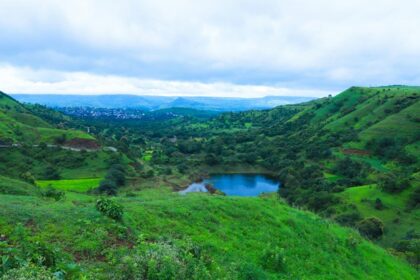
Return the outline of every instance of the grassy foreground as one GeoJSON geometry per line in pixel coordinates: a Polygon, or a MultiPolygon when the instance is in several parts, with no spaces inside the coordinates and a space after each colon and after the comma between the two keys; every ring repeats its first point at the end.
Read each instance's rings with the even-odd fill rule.
{"type": "MultiPolygon", "coordinates": [[[[26,232],[26,240],[30,242],[46,242],[62,255],[60,266],[79,266],[85,279],[130,279],[131,262],[139,258],[135,253],[139,247],[148,246],[146,252],[153,258],[169,246],[184,247],[188,244],[193,244],[187,256],[200,254],[204,273],[198,279],[415,279],[418,275],[408,264],[390,255],[383,249],[363,239],[354,231],[326,221],[311,213],[291,208],[273,196],[250,198],[212,196],[205,194],[191,194],[183,196],[164,188],[145,190],[116,198],[124,207],[124,216],[120,223],[101,215],[95,208],[96,197],[68,192],[65,201],[56,201],[34,196],[0,195],[0,233],[7,242],[20,242],[16,232],[26,232]],[[162,247],[157,244],[167,244],[162,247]]],[[[164,253],[163,260],[174,257],[172,253],[164,253]]],[[[172,279],[161,275],[158,279],[172,279]]]]}

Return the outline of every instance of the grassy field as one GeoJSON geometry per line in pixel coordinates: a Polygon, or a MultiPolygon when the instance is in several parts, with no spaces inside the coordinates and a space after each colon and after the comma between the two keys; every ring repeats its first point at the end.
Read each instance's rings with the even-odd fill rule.
{"type": "Polygon", "coordinates": [[[414,187],[406,190],[399,194],[391,194],[383,192],[375,185],[366,185],[364,186],[352,187],[339,194],[344,200],[355,205],[363,217],[372,217],[372,216],[380,218],[385,223],[385,233],[383,238],[378,242],[386,247],[391,246],[393,242],[403,239],[410,230],[416,230],[420,221],[420,209],[410,211],[406,210],[407,202],[410,194],[414,189],[414,187]],[[384,205],[384,209],[380,210],[375,208],[375,201],[378,197],[384,205]]]}
{"type": "Polygon", "coordinates": [[[42,188],[52,187],[53,188],[65,191],[86,192],[94,188],[98,187],[100,182],[103,178],[90,178],[88,179],[84,179],[62,180],[46,180],[36,181],[36,184],[42,188]]]}
{"type": "Polygon", "coordinates": [[[95,197],[76,193],[68,193],[66,200],[57,202],[33,197],[0,195],[0,229],[8,236],[18,224],[30,226],[34,240],[50,242],[59,251],[64,251],[94,279],[111,279],[116,271],[114,266],[123,265],[127,257],[122,256],[130,253],[129,249],[138,237],[144,242],[153,244],[159,240],[172,240],[173,244],[193,243],[196,249],[210,261],[209,269],[216,279],[238,279],[231,276],[232,271],[243,273],[240,279],[416,279],[416,272],[407,264],[389,255],[386,251],[363,239],[353,230],[340,227],[311,213],[291,208],[274,196],[258,198],[248,198],[213,196],[206,194],[192,194],[181,196],[164,188],[136,191],[135,196],[115,198],[124,206],[124,216],[121,224],[100,215],[94,205],[95,197]],[[276,266],[269,265],[273,255],[276,259],[276,266]]]}

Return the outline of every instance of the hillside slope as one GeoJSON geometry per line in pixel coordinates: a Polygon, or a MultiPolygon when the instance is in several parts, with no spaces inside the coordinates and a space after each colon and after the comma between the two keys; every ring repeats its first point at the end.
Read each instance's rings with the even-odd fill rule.
{"type": "Polygon", "coordinates": [[[390,137],[395,137],[410,142],[418,140],[420,135],[420,121],[418,114],[420,111],[420,87],[414,87],[395,86],[391,87],[366,88],[353,87],[332,98],[327,99],[307,108],[301,115],[311,114],[310,123],[317,126],[333,132],[337,132],[347,130],[350,128],[356,130],[362,144],[365,144],[368,140],[390,137]]]}
{"type": "Polygon", "coordinates": [[[47,121],[37,116],[24,106],[9,96],[1,92],[0,93],[0,143],[7,144],[15,143],[24,144],[37,144],[41,142],[52,143],[58,138],[62,138],[68,141],[75,139],[80,139],[95,140],[92,136],[86,133],[80,131],[59,129],[47,121]]]}
{"type": "Polygon", "coordinates": [[[6,236],[4,248],[15,244],[16,248],[37,242],[39,248],[49,244],[40,254],[47,254],[51,248],[55,251],[55,265],[49,264],[51,271],[63,270],[71,268],[89,279],[142,279],[139,273],[149,273],[148,279],[180,279],[183,268],[193,266],[182,275],[196,279],[416,279],[416,272],[405,263],[391,256],[384,250],[363,239],[353,230],[343,228],[321,219],[313,214],[291,208],[274,197],[254,198],[221,197],[204,194],[190,194],[185,197],[162,188],[153,190],[144,190],[127,197],[119,197],[115,199],[124,206],[124,216],[121,223],[102,216],[95,208],[93,196],[68,193],[68,200],[56,202],[35,197],[0,195],[0,233],[6,236]],[[27,232],[26,239],[16,239],[17,232],[27,232]],[[146,262],[142,261],[142,256],[149,258],[146,262]],[[75,262],[80,269],[75,270],[75,262]]]}

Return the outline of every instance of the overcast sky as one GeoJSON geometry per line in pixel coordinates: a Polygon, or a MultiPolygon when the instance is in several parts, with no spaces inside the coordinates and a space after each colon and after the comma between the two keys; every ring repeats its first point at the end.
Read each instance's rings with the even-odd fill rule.
{"type": "Polygon", "coordinates": [[[40,0],[36,1],[0,0],[0,90],[10,93],[80,93],[84,94],[121,93],[168,95],[235,96],[246,97],[277,95],[324,96],[331,93],[337,93],[353,85],[369,86],[395,84],[420,85],[420,0],[350,0],[346,1],[322,0],[235,0],[158,0],[144,1],[70,0],[40,0]]]}

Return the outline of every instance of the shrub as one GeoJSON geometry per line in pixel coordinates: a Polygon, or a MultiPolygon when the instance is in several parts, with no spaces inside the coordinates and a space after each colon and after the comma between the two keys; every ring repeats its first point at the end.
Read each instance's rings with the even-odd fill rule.
{"type": "Polygon", "coordinates": [[[57,168],[52,166],[49,166],[45,169],[43,178],[46,180],[58,180],[60,179],[60,175],[58,170],[57,168]]]}
{"type": "Polygon", "coordinates": [[[286,267],[285,261],[286,261],[284,250],[283,248],[275,247],[274,248],[270,246],[270,247],[266,248],[263,252],[261,260],[262,266],[266,269],[275,272],[284,272],[286,267]]]}
{"type": "Polygon", "coordinates": [[[43,267],[53,269],[57,268],[58,263],[62,260],[62,256],[57,248],[50,244],[39,241],[35,241],[30,240],[30,235],[26,229],[22,224],[18,224],[14,229],[10,236],[14,236],[8,240],[8,239],[0,241],[0,279],[45,279],[40,276],[36,278],[37,274],[36,272],[43,267]],[[33,275],[29,272],[32,270],[35,271],[33,275]]]}
{"type": "Polygon", "coordinates": [[[263,280],[267,279],[267,277],[260,267],[253,265],[255,264],[249,263],[243,263],[236,269],[237,271],[237,277],[234,279],[253,280],[263,280]]]}
{"type": "Polygon", "coordinates": [[[105,193],[108,195],[116,195],[117,193],[117,187],[114,181],[108,180],[102,180],[97,190],[101,193],[105,193]]]}
{"type": "Polygon", "coordinates": [[[19,268],[14,269],[10,270],[1,277],[0,276],[0,280],[52,280],[56,279],[53,274],[43,267],[31,265],[26,265],[19,268]]]}
{"type": "Polygon", "coordinates": [[[409,180],[402,175],[402,176],[398,174],[392,173],[386,173],[388,174],[384,174],[379,178],[378,185],[383,191],[390,193],[397,193],[402,191],[410,186],[410,184],[409,180]]]}
{"type": "Polygon", "coordinates": [[[384,225],[382,221],[378,218],[374,217],[370,217],[363,220],[358,223],[357,226],[358,229],[361,234],[371,239],[377,239],[381,237],[383,235],[384,231],[384,225]]]}
{"type": "Polygon", "coordinates": [[[33,175],[28,171],[23,173],[20,176],[20,178],[29,183],[33,185],[35,185],[35,179],[33,175]]]}
{"type": "Polygon", "coordinates": [[[335,218],[335,219],[339,224],[347,226],[355,226],[357,222],[361,220],[361,216],[359,212],[356,210],[354,210],[354,211],[346,213],[341,214],[336,217],[335,218]]]}
{"type": "Polygon", "coordinates": [[[96,209],[104,215],[115,220],[121,220],[123,215],[123,206],[114,201],[110,199],[104,198],[99,198],[96,203],[96,209]]]}
{"type": "Polygon", "coordinates": [[[110,180],[115,182],[116,186],[122,186],[125,184],[126,180],[124,172],[118,169],[115,169],[111,168],[108,172],[106,176],[106,179],[110,180]]]}
{"type": "Polygon", "coordinates": [[[361,243],[361,239],[360,236],[354,234],[350,234],[347,238],[346,241],[346,245],[349,247],[354,249],[355,248],[361,243]]]}
{"type": "Polygon", "coordinates": [[[207,153],[209,154],[206,154],[205,159],[204,159],[207,164],[213,166],[211,165],[215,165],[218,163],[218,159],[217,156],[211,153],[207,153]]]}
{"type": "Polygon", "coordinates": [[[420,187],[417,187],[412,193],[410,196],[408,203],[408,208],[415,209],[419,207],[420,205],[420,187]]]}
{"type": "Polygon", "coordinates": [[[56,201],[59,201],[65,198],[65,192],[61,191],[55,189],[50,186],[41,194],[45,197],[52,198],[56,201]]]}
{"type": "Polygon", "coordinates": [[[168,242],[149,243],[143,242],[133,250],[131,255],[123,257],[121,261],[118,257],[117,269],[110,275],[110,279],[187,279],[212,279],[209,271],[207,267],[208,263],[202,253],[200,249],[190,244],[182,246],[177,246],[168,242]]]}
{"type": "Polygon", "coordinates": [[[384,209],[382,208],[384,207],[382,202],[380,198],[376,198],[375,203],[375,209],[380,210],[384,209]]]}

